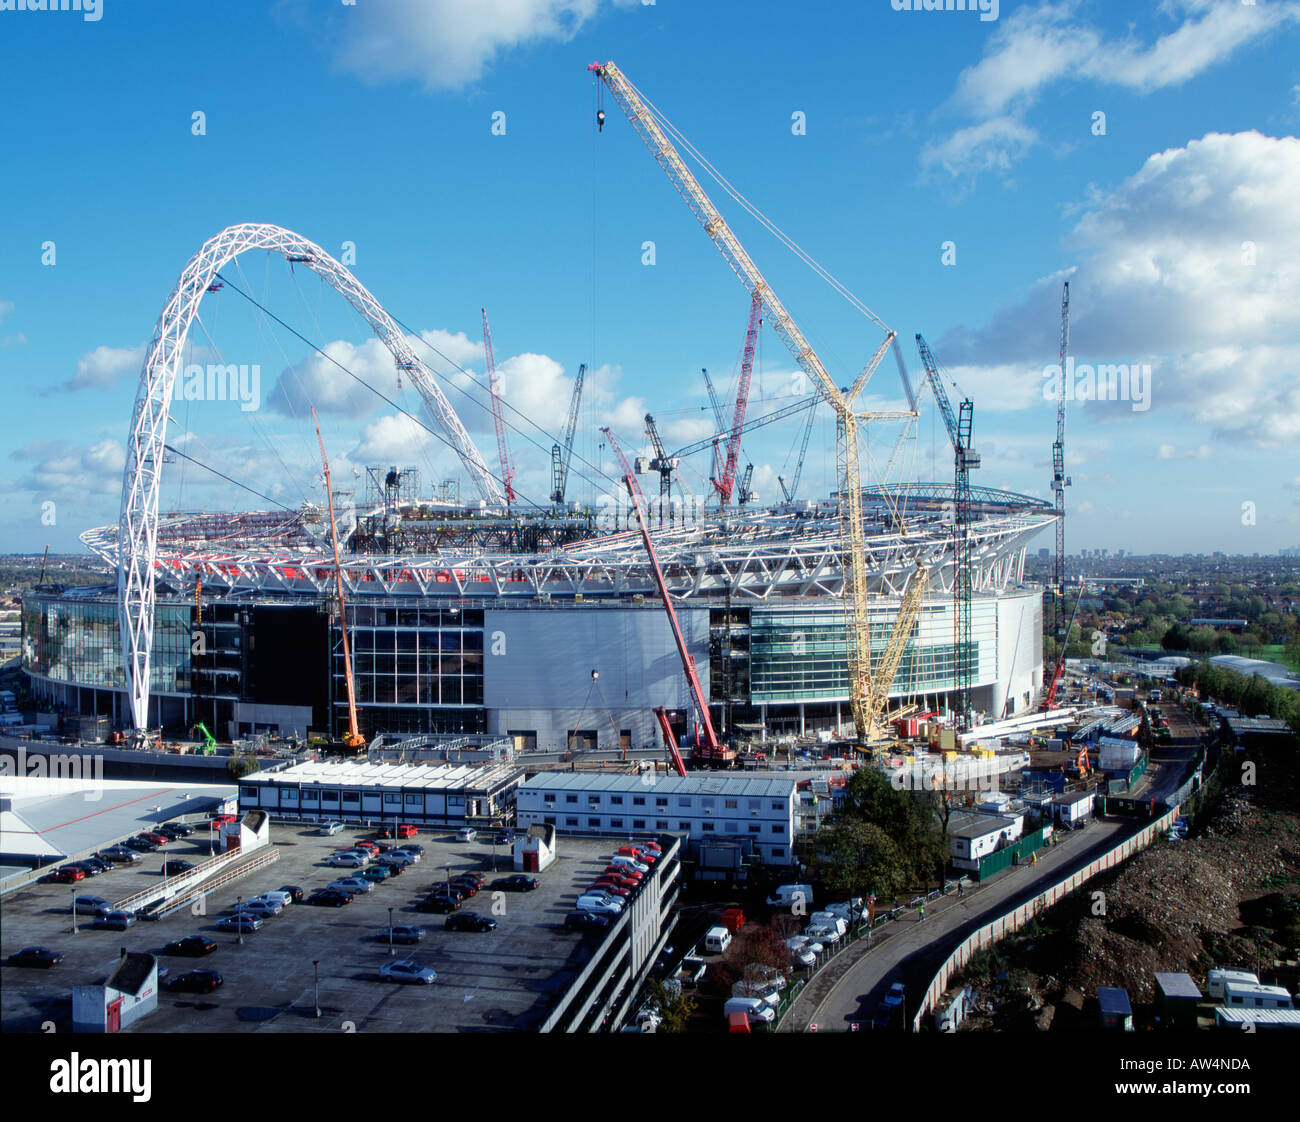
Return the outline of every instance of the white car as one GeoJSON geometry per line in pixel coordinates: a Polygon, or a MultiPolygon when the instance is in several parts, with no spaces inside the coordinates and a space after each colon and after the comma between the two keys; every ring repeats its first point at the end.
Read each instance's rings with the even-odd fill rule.
{"type": "Polygon", "coordinates": [[[615,917],[621,914],[623,910],[622,904],[609,898],[597,896],[586,895],[578,898],[575,906],[577,910],[615,917]]]}
{"type": "Polygon", "coordinates": [[[403,858],[409,863],[419,863],[423,856],[418,852],[404,848],[400,848],[390,852],[390,854],[382,855],[403,858]]]}
{"type": "Polygon", "coordinates": [[[474,840],[477,836],[477,830],[471,827],[464,827],[457,831],[456,840],[466,842],[474,840]]]}
{"type": "Polygon", "coordinates": [[[420,856],[407,852],[391,852],[382,855],[375,859],[374,864],[384,866],[404,868],[418,861],[420,856]]]}
{"type": "Polygon", "coordinates": [[[331,856],[325,861],[328,865],[339,867],[357,868],[364,867],[368,862],[368,858],[360,854],[349,852],[341,852],[331,856]]]}
{"type": "Polygon", "coordinates": [[[823,943],[838,944],[842,937],[840,932],[833,926],[822,924],[809,925],[805,932],[805,936],[823,943]]]}
{"type": "Polygon", "coordinates": [[[277,890],[272,890],[258,895],[250,900],[263,900],[276,903],[285,908],[291,905],[293,901],[293,897],[289,892],[277,890]]]}
{"type": "Polygon", "coordinates": [[[364,878],[352,877],[343,877],[332,882],[326,887],[344,891],[353,894],[368,893],[374,889],[374,883],[364,878]]]}

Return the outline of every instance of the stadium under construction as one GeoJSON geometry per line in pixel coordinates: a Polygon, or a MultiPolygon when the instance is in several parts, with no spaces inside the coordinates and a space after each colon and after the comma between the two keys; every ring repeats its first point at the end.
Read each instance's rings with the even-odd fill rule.
{"type": "MultiPolygon", "coordinates": [[[[509,734],[520,747],[648,747],[658,740],[654,708],[666,707],[676,731],[688,742],[695,734],[691,700],[642,543],[623,513],[495,516],[446,502],[428,501],[361,511],[346,538],[341,563],[362,733],[431,731],[509,734]],[[618,517],[618,531],[599,524],[618,517]]],[[[297,514],[170,515],[159,520],[148,725],[180,732],[201,720],[217,734],[330,732],[346,726],[347,707],[335,569],[318,509],[297,514]]],[[[852,729],[845,650],[842,555],[834,500],[654,526],[653,541],[719,732],[759,723],[774,733],[852,729]]],[[[919,556],[932,575],[890,694],[944,709],[957,687],[950,486],[865,494],[873,654],[883,647],[899,610],[902,586],[919,556]],[[906,529],[895,528],[899,510],[907,510],[906,529]]],[[[1035,701],[1042,682],[1042,589],[1022,584],[1026,545],[1056,517],[1041,499],[976,488],[972,526],[971,696],[975,708],[995,717],[1022,712],[1035,701]]],[[[24,597],[23,666],[39,699],[74,712],[110,714],[119,728],[132,726],[120,638],[116,587],[36,591],[24,597]]],[[[117,527],[84,533],[88,546],[116,569],[117,527]]]]}

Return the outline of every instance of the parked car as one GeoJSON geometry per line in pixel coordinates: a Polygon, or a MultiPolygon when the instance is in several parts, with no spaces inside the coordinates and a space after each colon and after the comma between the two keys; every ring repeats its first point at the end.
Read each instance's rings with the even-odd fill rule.
{"type": "Polygon", "coordinates": [[[463,902],[469,897],[469,893],[461,886],[453,884],[435,883],[429,889],[430,893],[437,895],[445,895],[456,900],[458,904],[463,902]]]}
{"type": "Polygon", "coordinates": [[[110,871],[112,867],[112,863],[97,856],[93,856],[83,859],[75,863],[79,867],[94,871],[89,875],[98,875],[110,871]]]}
{"type": "Polygon", "coordinates": [[[477,830],[471,827],[463,827],[456,832],[456,841],[467,842],[477,839],[477,830]]]}
{"type": "Polygon", "coordinates": [[[362,840],[356,842],[353,847],[354,851],[364,852],[373,857],[379,855],[380,851],[379,845],[372,841],[362,840]]]}
{"type": "Polygon", "coordinates": [[[92,928],[123,931],[134,925],[136,921],[135,915],[128,911],[116,911],[110,910],[99,915],[92,924],[92,928]]]}
{"type": "Polygon", "coordinates": [[[412,962],[392,962],[384,965],[380,971],[381,979],[389,982],[419,984],[431,984],[436,980],[437,974],[430,968],[422,967],[412,962]]]}
{"type": "Polygon", "coordinates": [[[391,943],[411,944],[421,942],[424,937],[424,931],[421,927],[395,925],[391,928],[385,927],[379,931],[377,937],[378,941],[386,943],[391,939],[391,943]]]}
{"type": "Polygon", "coordinates": [[[87,895],[74,898],[74,910],[76,914],[102,915],[112,910],[111,905],[107,900],[100,896],[87,895]]]}
{"type": "Polygon", "coordinates": [[[242,912],[222,919],[217,925],[218,930],[223,931],[242,933],[252,933],[262,929],[265,921],[259,916],[246,912],[242,912]]]}
{"type": "Polygon", "coordinates": [[[374,865],[394,869],[403,869],[419,860],[416,855],[393,851],[384,854],[375,859],[374,865]]]}
{"type": "Polygon", "coordinates": [[[165,871],[166,875],[172,876],[192,870],[196,867],[194,863],[183,859],[177,859],[168,857],[165,861],[161,871],[165,871]]]}
{"type": "Polygon", "coordinates": [[[585,895],[579,897],[575,905],[576,909],[582,911],[590,911],[605,915],[616,917],[623,912],[623,904],[611,898],[601,896],[585,895]]]}
{"type": "Polygon", "coordinates": [[[8,955],[8,965],[22,967],[49,968],[63,961],[64,957],[62,953],[38,946],[30,946],[8,955]]]}
{"type": "Polygon", "coordinates": [[[143,836],[136,836],[128,839],[124,844],[133,849],[142,852],[153,852],[161,848],[157,843],[143,836]]]}
{"type": "Polygon", "coordinates": [[[276,900],[270,900],[263,898],[253,898],[236,905],[235,914],[248,914],[263,918],[278,916],[283,911],[284,905],[276,900]]]}
{"type": "Polygon", "coordinates": [[[75,883],[85,879],[87,875],[83,869],[69,866],[63,866],[47,874],[40,878],[41,883],[75,883]]]}
{"type": "Polygon", "coordinates": [[[192,935],[166,944],[162,949],[162,953],[167,954],[191,957],[200,957],[215,952],[218,947],[217,943],[201,935],[192,935]]]}
{"type": "Polygon", "coordinates": [[[219,972],[212,970],[195,970],[180,975],[169,981],[166,988],[173,992],[211,993],[223,984],[223,978],[219,972]]]}
{"type": "Polygon", "coordinates": [[[170,824],[172,830],[178,833],[179,836],[188,837],[195,835],[195,828],[187,823],[181,822],[175,822],[170,824]]]}
{"type": "Polygon", "coordinates": [[[154,831],[146,831],[141,834],[142,838],[153,842],[161,848],[166,846],[170,842],[176,840],[168,835],[154,831]]]}
{"type": "Polygon", "coordinates": [[[386,856],[405,858],[410,864],[419,863],[424,853],[403,847],[392,851],[392,853],[386,856]]]}
{"type": "Polygon", "coordinates": [[[381,883],[389,878],[393,873],[394,867],[377,864],[358,871],[358,877],[369,881],[373,884],[381,883]]]}
{"type": "Polygon", "coordinates": [[[466,898],[476,895],[479,890],[478,884],[473,880],[461,878],[453,878],[450,882],[451,887],[461,889],[466,898]]]}
{"type": "Polygon", "coordinates": [[[386,826],[382,826],[377,832],[378,836],[382,838],[409,838],[418,835],[418,830],[415,825],[408,823],[400,823],[394,827],[386,826]]]}
{"type": "Polygon", "coordinates": [[[365,866],[370,858],[360,854],[351,852],[340,852],[332,855],[326,859],[326,864],[336,867],[351,868],[360,868],[365,866]]]}
{"type": "Polygon", "coordinates": [[[494,930],[497,926],[497,920],[471,912],[449,915],[443,926],[448,930],[485,932],[494,930]]]}
{"type": "Polygon", "coordinates": [[[336,907],[340,907],[352,902],[353,898],[350,894],[342,893],[334,893],[322,891],[317,891],[305,899],[304,903],[308,905],[336,907]]]}
{"type": "Polygon", "coordinates": [[[416,911],[423,913],[447,914],[455,912],[461,902],[453,897],[436,894],[431,894],[416,905],[416,911]]]}
{"type": "Polygon", "coordinates": [[[323,823],[319,826],[319,833],[326,836],[333,836],[340,832],[344,829],[344,823],[340,821],[331,821],[323,823]]]}
{"type": "Polygon", "coordinates": [[[606,929],[613,923],[613,916],[580,910],[568,913],[563,924],[567,930],[578,930],[585,931],[606,929]]]}
{"type": "Polygon", "coordinates": [[[456,879],[468,879],[474,881],[480,889],[487,883],[487,876],[481,872],[472,870],[468,870],[457,874],[456,879]]]}
{"type": "Polygon", "coordinates": [[[174,823],[167,823],[158,827],[157,832],[164,835],[173,840],[186,836],[174,823]]]}
{"type": "Polygon", "coordinates": [[[99,852],[98,856],[114,864],[131,864],[138,863],[141,859],[137,852],[125,846],[119,845],[110,847],[99,852]]]}
{"type": "Polygon", "coordinates": [[[338,889],[351,894],[368,893],[373,890],[374,884],[362,876],[340,878],[328,884],[326,889],[338,889]]]}
{"type": "MultiPolygon", "coordinates": [[[[279,904],[282,908],[290,906],[294,902],[294,898],[292,893],[284,889],[272,890],[260,894],[252,899],[272,901],[279,904]]],[[[301,890],[298,890],[299,897],[301,897],[301,890]]]]}
{"type": "Polygon", "coordinates": [[[291,903],[298,903],[304,898],[304,891],[301,887],[294,885],[286,885],[279,888],[278,891],[290,897],[291,903]]]}
{"type": "Polygon", "coordinates": [[[491,884],[492,890],[517,891],[531,891],[537,889],[540,885],[540,881],[536,878],[521,873],[494,880],[491,884]]]}
{"type": "Polygon", "coordinates": [[[404,852],[412,854],[418,858],[423,856],[425,852],[424,847],[417,843],[407,843],[397,849],[395,852],[404,852]]]}

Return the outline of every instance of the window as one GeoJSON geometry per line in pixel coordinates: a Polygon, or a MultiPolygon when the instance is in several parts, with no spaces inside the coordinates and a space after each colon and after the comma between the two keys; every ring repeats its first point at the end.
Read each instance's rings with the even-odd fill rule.
{"type": "Polygon", "coordinates": [[[739,829],[739,825],[738,822],[729,820],[725,824],[725,832],[732,833],[737,833],[739,829]]]}
{"type": "Polygon", "coordinates": [[[784,834],[785,830],[784,824],[774,824],[770,827],[773,834],[780,835],[784,834]]]}
{"type": "Polygon", "coordinates": [[[738,809],[738,799],[726,799],[724,802],[724,809],[738,809]]]}
{"type": "Polygon", "coordinates": [[[669,827],[667,820],[657,820],[654,827],[658,830],[667,830],[669,827]]]}
{"type": "Polygon", "coordinates": [[[385,792],[383,795],[383,802],[385,806],[396,805],[401,805],[401,796],[400,792],[385,792]]]}
{"type": "Polygon", "coordinates": [[[706,821],[707,822],[702,823],[702,830],[706,832],[714,832],[714,823],[706,821]]]}
{"type": "Polygon", "coordinates": [[[240,792],[240,798],[254,801],[258,800],[259,789],[255,786],[251,787],[241,787],[240,792]]]}
{"type": "Polygon", "coordinates": [[[554,816],[548,816],[544,818],[544,822],[553,826],[556,824],[556,820],[554,816]]]}
{"type": "Polygon", "coordinates": [[[748,832],[756,834],[761,831],[761,824],[757,823],[752,823],[748,825],[748,832]]]}
{"type": "Polygon", "coordinates": [[[318,803],[319,792],[315,790],[310,790],[304,789],[301,793],[301,798],[303,803],[318,803]]]}
{"type": "Polygon", "coordinates": [[[342,805],[356,807],[360,806],[360,793],[353,791],[346,791],[342,793],[342,805]]]}
{"type": "Polygon", "coordinates": [[[620,795],[616,795],[610,797],[611,804],[616,805],[623,805],[623,797],[620,795]]]}
{"type": "Polygon", "coordinates": [[[610,828],[615,829],[619,829],[623,828],[623,820],[620,818],[612,818],[610,821],[610,828]]]}
{"type": "Polygon", "coordinates": [[[690,809],[692,806],[692,801],[690,797],[678,797],[678,807],[682,809],[690,809]]]}
{"type": "Polygon", "coordinates": [[[782,848],[773,848],[771,852],[773,859],[784,858],[785,854],[785,850],[782,848]]]}
{"type": "Polygon", "coordinates": [[[748,809],[757,810],[761,809],[761,799],[751,798],[747,800],[748,809]]]}
{"type": "Polygon", "coordinates": [[[600,799],[600,794],[589,794],[587,798],[588,800],[589,806],[594,806],[599,805],[600,799]]]}
{"type": "Polygon", "coordinates": [[[667,797],[656,797],[655,804],[657,808],[667,808],[669,801],[667,797]]]}
{"type": "Polygon", "coordinates": [[[633,798],[633,806],[645,806],[645,798],[640,796],[633,798]]]}
{"type": "Polygon", "coordinates": [[[601,824],[599,817],[592,817],[587,820],[589,827],[599,829],[601,824]]]}
{"type": "Polygon", "coordinates": [[[579,819],[576,817],[567,817],[565,820],[565,826],[576,827],[579,825],[579,819]]]}
{"type": "Polygon", "coordinates": [[[641,819],[633,819],[633,829],[645,829],[645,820],[641,819]]]}
{"type": "Polygon", "coordinates": [[[691,828],[691,824],[688,822],[683,822],[679,821],[678,828],[681,831],[689,832],[691,828]]]}
{"type": "Polygon", "coordinates": [[[566,804],[574,804],[578,802],[577,795],[570,794],[565,796],[565,800],[566,804]]]}
{"type": "Polygon", "coordinates": [[[778,800],[771,800],[770,808],[775,811],[781,811],[785,810],[787,805],[785,802],[778,800]]]}

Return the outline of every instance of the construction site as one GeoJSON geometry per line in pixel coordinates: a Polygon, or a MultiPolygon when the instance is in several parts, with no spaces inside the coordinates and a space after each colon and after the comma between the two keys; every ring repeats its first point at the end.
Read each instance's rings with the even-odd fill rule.
{"type": "MultiPolygon", "coordinates": [[[[745,751],[780,737],[868,750],[888,744],[908,716],[959,731],[1036,712],[1044,686],[1043,589],[1024,580],[1026,546],[1055,523],[1060,563],[1052,604],[1063,614],[1064,398],[1059,405],[1053,502],[971,483],[974,402],[950,400],[951,381],[920,334],[912,374],[897,334],[840,285],[838,289],[881,335],[865,366],[851,376],[831,374],[681,157],[685,141],[613,64],[591,64],[602,94],[619,107],[751,298],[734,400],[723,401],[705,371],[716,432],[672,451],[647,413],[643,444],[625,453],[612,429],[600,432],[617,465],[607,480],[614,499],[592,506],[567,494],[586,366],[578,369],[564,431],[551,444],[549,503],[525,503],[515,491],[511,418],[500,394],[487,312],[482,312],[484,356],[497,441],[497,463],[489,467],[409,336],[341,262],[302,236],[274,225],[233,225],[210,239],[187,265],[153,333],[132,419],[119,524],[86,530],[81,541],[118,575],[108,588],[41,587],[23,598],[23,668],[37,701],[74,716],[104,716],[120,739],[137,742],[271,735],[362,750],[377,737],[446,734],[510,737],[517,751],[662,749],[671,767],[734,765],[745,751]],[[464,469],[464,478],[426,482],[417,466],[369,465],[361,494],[332,487],[326,442],[317,429],[327,494],[289,509],[231,512],[159,511],[161,465],[192,458],[167,436],[185,340],[205,294],[239,289],[228,266],[242,252],[277,254],[333,286],[372,328],[464,469]],[[930,394],[952,445],[952,478],[932,483],[862,471],[867,427],[894,424],[906,439],[930,394]],[[777,503],[757,502],[743,443],[755,430],[796,417],[798,459],[777,503]],[[778,409],[751,409],[750,386],[758,334],[768,328],[780,339],[814,391],[778,409]],[[799,495],[812,416],[829,409],[836,426],[837,485],[828,496],[799,495]],[[891,354],[905,408],[873,412],[860,406],[869,382],[891,354]],[[709,495],[683,498],[682,465],[708,458],[709,495]]],[[[1062,318],[1062,361],[1068,334],[1068,287],[1062,318]]]]}

